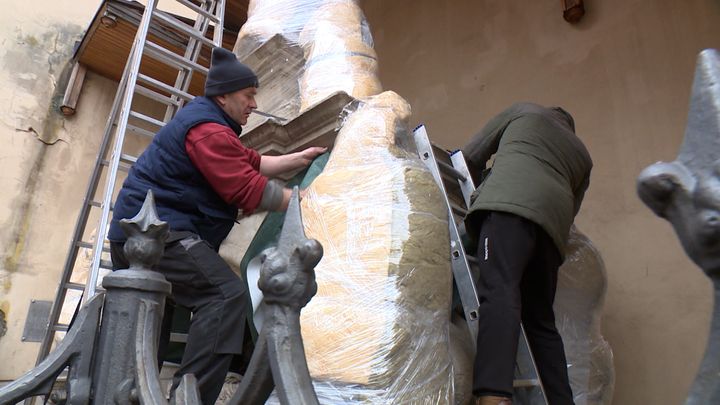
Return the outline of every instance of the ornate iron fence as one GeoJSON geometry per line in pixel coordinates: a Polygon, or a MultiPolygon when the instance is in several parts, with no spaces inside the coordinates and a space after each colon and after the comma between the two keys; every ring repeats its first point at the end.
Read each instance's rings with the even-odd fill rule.
{"type": "MultiPolygon", "coordinates": [[[[58,376],[67,368],[67,380],[64,388],[52,392],[52,402],[75,405],[86,404],[168,404],[161,387],[157,362],[158,341],[165,298],[170,292],[170,285],[160,273],[150,270],[162,255],[169,227],[157,217],[152,193],[148,192],[144,205],[136,217],[122,222],[128,237],[124,250],[131,266],[127,269],[116,271],[104,278],[103,285],[106,291],[89,300],[81,309],[71,329],[56,349],[38,366],[0,390],[0,404],[14,404],[32,396],[49,395],[58,376]]],[[[231,400],[231,404],[263,404],[275,387],[282,404],[318,404],[307,366],[300,331],[299,313],[317,291],[314,269],[324,253],[318,241],[306,239],[303,229],[297,192],[295,188],[278,245],[264,252],[259,287],[264,293],[267,311],[263,329],[241,385],[231,400]]],[[[185,375],[172,400],[174,404],[201,404],[194,375],[185,375]]]]}

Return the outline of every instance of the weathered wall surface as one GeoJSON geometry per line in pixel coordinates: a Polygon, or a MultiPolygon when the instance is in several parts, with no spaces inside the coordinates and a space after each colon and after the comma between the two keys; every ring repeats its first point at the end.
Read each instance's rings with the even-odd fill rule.
{"type": "Polygon", "coordinates": [[[373,32],[379,57],[381,83],[411,101],[414,124],[426,123],[432,140],[449,148],[460,146],[495,114],[517,100],[564,106],[575,116],[579,135],[586,142],[595,162],[590,188],[577,222],[598,247],[606,263],[609,280],[602,331],[613,347],[617,374],[614,404],[682,404],[706,346],[712,289],[709,280],[685,256],[669,224],[653,216],[636,197],[635,178],[644,167],[658,160],[673,160],[681,143],[697,52],[706,47],[720,48],[720,1],[714,0],[586,0],[587,16],[575,27],[562,20],[561,1],[423,0],[366,0],[363,5],[373,32]]]}
{"type": "Polygon", "coordinates": [[[0,15],[0,102],[0,138],[3,142],[0,154],[0,278],[0,380],[14,378],[34,365],[38,343],[22,343],[22,333],[30,300],[53,300],[71,234],[97,150],[116,85],[93,74],[88,75],[76,116],[66,119],[57,110],[67,78],[67,66],[75,41],[79,40],[99,5],[99,1],[63,2],[52,0],[34,0],[30,2],[11,1],[3,3],[3,11],[0,15]]]}

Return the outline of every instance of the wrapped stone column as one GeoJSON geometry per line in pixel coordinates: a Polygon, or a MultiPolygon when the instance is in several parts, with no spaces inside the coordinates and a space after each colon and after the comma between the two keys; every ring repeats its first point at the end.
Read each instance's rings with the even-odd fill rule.
{"type": "Polygon", "coordinates": [[[301,325],[308,363],[320,401],[326,403],[407,403],[421,399],[427,403],[452,403],[453,379],[448,339],[451,275],[449,256],[448,213],[439,190],[432,176],[419,159],[410,139],[407,123],[410,113],[409,105],[394,92],[386,92],[368,99],[349,115],[337,138],[335,148],[323,173],[314,181],[301,205],[307,237],[319,240],[326,253],[316,270],[318,294],[302,313],[301,325]]]}
{"type": "Polygon", "coordinates": [[[337,91],[342,91],[356,98],[362,98],[380,93],[382,88],[377,76],[378,64],[369,27],[359,6],[354,0],[318,0],[318,7],[304,27],[299,39],[304,51],[306,62],[305,68],[299,83],[301,99],[300,110],[303,111],[337,91]]]}
{"type": "MultiPolygon", "coordinates": [[[[234,51],[241,60],[255,64],[251,54],[264,44],[274,39],[288,47],[297,47],[303,52],[304,64],[295,72],[299,89],[287,85],[271,98],[300,106],[294,113],[303,112],[335,93],[342,91],[355,98],[362,98],[380,93],[383,89],[377,76],[378,64],[371,33],[364,15],[356,0],[251,0],[248,9],[248,20],[241,29],[234,51]],[[283,39],[277,40],[277,35],[283,39]]],[[[294,66],[293,54],[286,49],[280,51],[292,55],[286,62],[294,66]]],[[[282,69],[282,60],[274,61],[275,69],[282,69]]],[[[264,83],[262,77],[264,72],[260,72],[261,87],[274,83],[264,83]]],[[[269,101],[268,106],[275,106],[281,103],[269,101]]]]}

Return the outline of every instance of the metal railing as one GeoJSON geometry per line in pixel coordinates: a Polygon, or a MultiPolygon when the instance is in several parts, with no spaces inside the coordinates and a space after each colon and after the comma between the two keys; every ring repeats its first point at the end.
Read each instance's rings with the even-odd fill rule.
{"type": "MultiPolygon", "coordinates": [[[[124,250],[131,267],[114,272],[103,279],[104,292],[96,295],[84,304],[75,322],[62,342],[44,361],[21,377],[0,389],[0,405],[13,404],[34,396],[50,396],[54,403],[81,404],[168,404],[161,386],[157,362],[158,342],[164,302],[172,288],[163,275],[150,269],[162,256],[169,226],[158,219],[152,193],[148,192],[144,205],[135,218],[121,221],[128,237],[124,250]],[[52,389],[56,380],[67,368],[67,379],[64,387],[52,389]]],[[[303,229],[297,188],[295,188],[277,247],[266,250],[263,254],[259,286],[265,297],[267,316],[259,339],[244,379],[229,404],[264,403],[275,387],[281,404],[318,404],[307,366],[300,330],[300,311],[317,291],[314,269],[322,257],[322,247],[317,241],[306,238],[303,229]]],[[[170,404],[200,404],[196,378],[192,375],[185,375],[170,404]]]]}

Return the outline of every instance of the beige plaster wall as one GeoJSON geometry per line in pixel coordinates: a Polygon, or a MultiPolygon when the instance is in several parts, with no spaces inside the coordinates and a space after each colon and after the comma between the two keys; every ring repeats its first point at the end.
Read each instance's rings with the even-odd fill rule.
{"type": "Polygon", "coordinates": [[[636,197],[635,178],[644,167],[657,160],[673,160],[681,143],[697,52],[706,47],[720,48],[720,0],[586,0],[587,15],[576,27],[563,21],[560,0],[451,0],[365,0],[364,6],[378,50],[383,86],[404,96],[412,104],[414,124],[425,123],[433,141],[449,148],[459,147],[485,122],[513,102],[525,100],[564,106],[575,116],[579,135],[586,142],[595,162],[590,188],[577,223],[603,253],[609,280],[602,331],[613,347],[617,375],[614,404],[682,404],[701,359],[707,340],[712,288],[708,279],[685,256],[669,224],[653,216],[636,197]]]}
{"type": "Polygon", "coordinates": [[[3,145],[0,149],[0,276],[0,308],[5,324],[0,326],[0,380],[12,379],[33,366],[39,344],[22,342],[22,333],[31,299],[53,300],[71,235],[83,196],[117,84],[88,73],[76,116],[65,118],[57,112],[67,75],[65,70],[75,42],[81,38],[100,2],[93,0],[78,1],[34,0],[32,2],[12,1],[3,2],[3,11],[0,15],[0,134],[3,145]]]}

